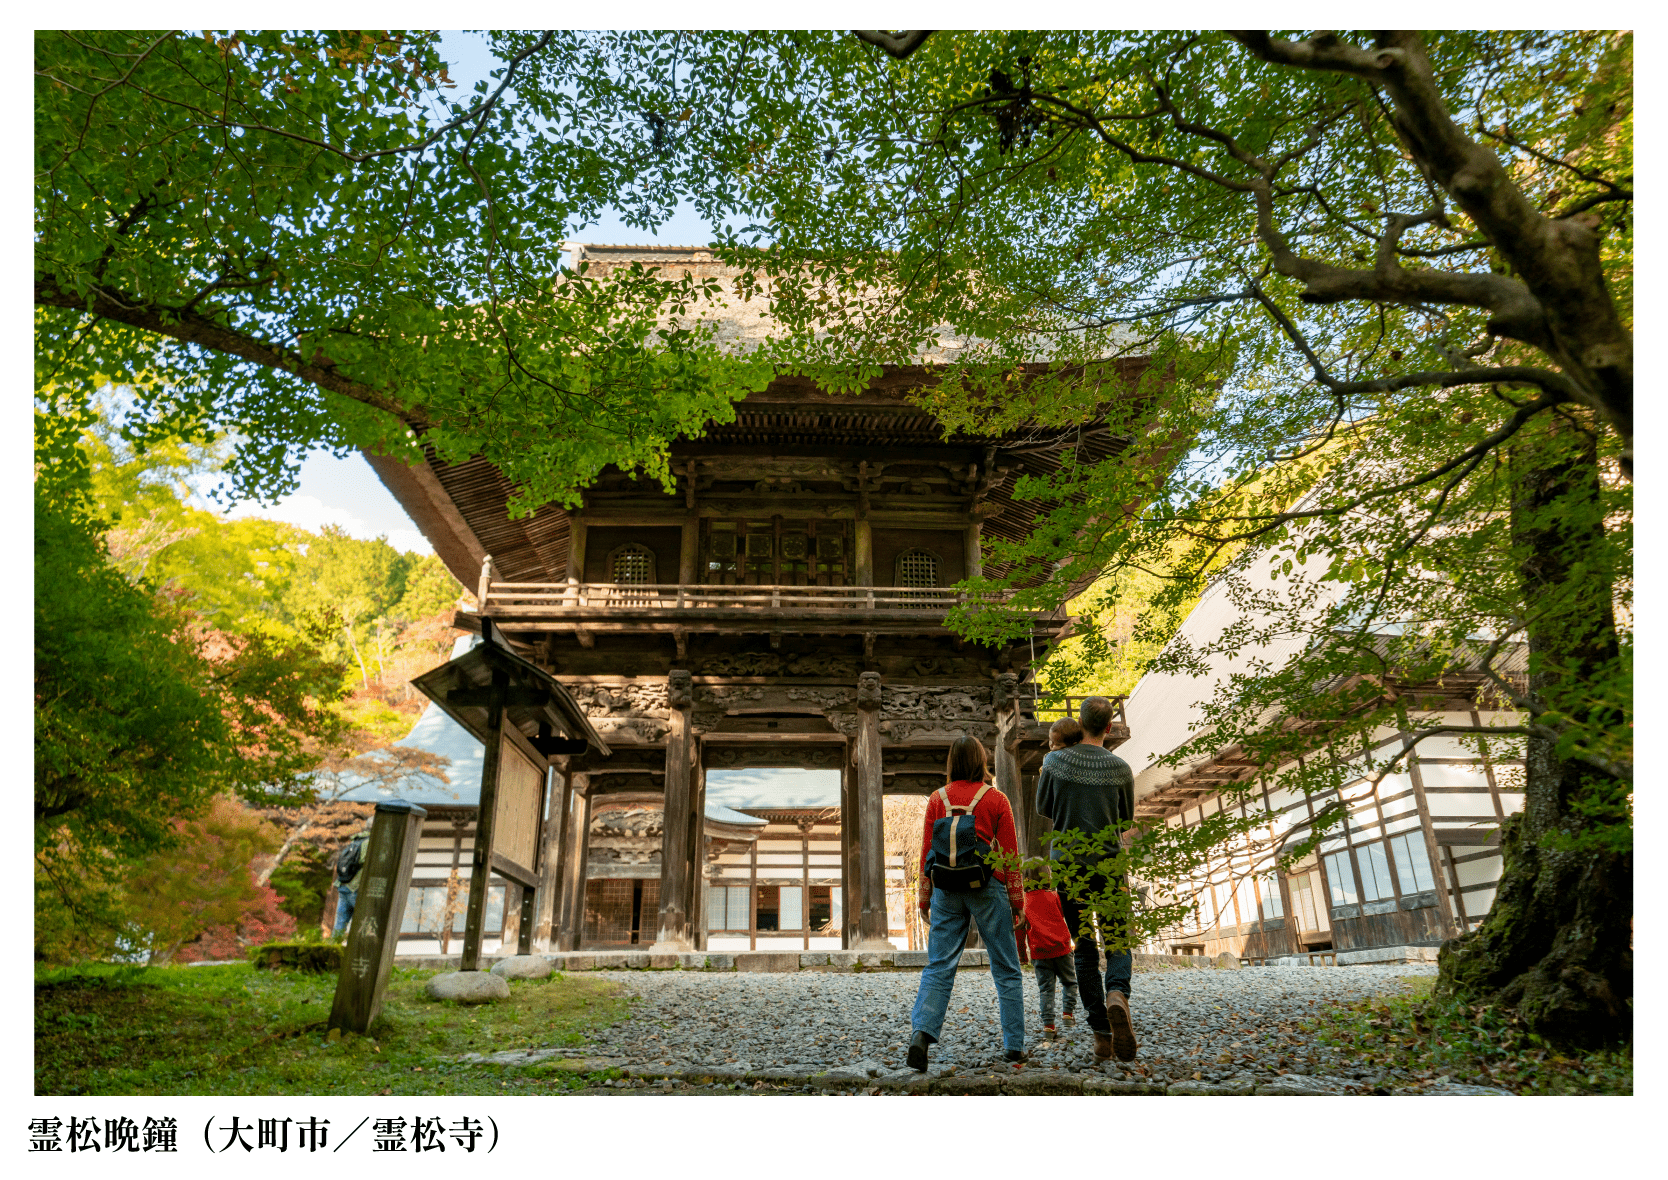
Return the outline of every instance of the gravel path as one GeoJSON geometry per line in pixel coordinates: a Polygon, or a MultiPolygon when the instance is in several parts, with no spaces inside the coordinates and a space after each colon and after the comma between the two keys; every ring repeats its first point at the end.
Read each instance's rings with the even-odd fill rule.
{"type": "MultiPolygon", "coordinates": [[[[1140,1051],[1135,1062],[1096,1064],[1087,1022],[1059,1023],[1059,1041],[1043,1041],[1035,977],[1026,972],[1027,1039],[1033,1067],[1145,1081],[1263,1082],[1283,1073],[1347,1080],[1364,1089],[1397,1087],[1404,1079],[1361,1069],[1305,1037],[1296,1025],[1322,1005],[1400,990],[1399,977],[1436,973],[1433,965],[1151,971],[1136,973],[1131,1006],[1140,1051]]],[[[641,1065],[682,1064],[745,1070],[803,1067],[803,1072],[867,1068],[878,1075],[903,1070],[910,1014],[919,979],[917,972],[734,974],[623,971],[597,973],[622,984],[641,1001],[634,1016],[594,1036],[587,1051],[641,1065]]],[[[988,972],[964,971],[958,976],[941,1042],[932,1050],[932,1071],[978,1072],[997,1065],[1001,1049],[995,990],[988,972]]]]}

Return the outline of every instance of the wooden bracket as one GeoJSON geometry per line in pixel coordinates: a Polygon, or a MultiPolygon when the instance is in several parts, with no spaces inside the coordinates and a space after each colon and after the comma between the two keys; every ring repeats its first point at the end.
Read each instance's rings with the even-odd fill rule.
{"type": "Polygon", "coordinates": [[[688,632],[683,628],[676,628],[673,633],[676,649],[677,659],[681,662],[687,658],[688,632]]]}
{"type": "Polygon", "coordinates": [[[782,642],[782,632],[778,630],[774,630],[769,633],[769,639],[770,645],[773,650],[779,650],[782,642]]]}
{"type": "Polygon", "coordinates": [[[575,636],[580,646],[587,649],[594,648],[595,641],[594,634],[586,628],[577,626],[574,630],[575,636]]]}
{"type": "Polygon", "coordinates": [[[877,632],[863,632],[863,644],[864,658],[865,662],[872,662],[874,658],[874,647],[877,636],[877,632]]]}

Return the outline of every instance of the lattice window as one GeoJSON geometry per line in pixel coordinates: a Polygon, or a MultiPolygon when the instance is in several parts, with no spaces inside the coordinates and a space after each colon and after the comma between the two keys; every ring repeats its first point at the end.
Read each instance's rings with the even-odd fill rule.
{"type": "Polygon", "coordinates": [[[896,582],[898,586],[909,588],[933,588],[939,586],[938,558],[932,552],[922,549],[914,549],[903,552],[897,559],[896,582]]]}
{"type": "Polygon", "coordinates": [[[655,558],[653,552],[641,544],[627,544],[614,549],[610,556],[611,580],[616,583],[635,585],[655,584],[655,558]]]}

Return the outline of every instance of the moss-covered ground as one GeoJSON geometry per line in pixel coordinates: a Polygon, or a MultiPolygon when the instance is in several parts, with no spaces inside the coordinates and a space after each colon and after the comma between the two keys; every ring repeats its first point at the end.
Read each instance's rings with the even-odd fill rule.
{"type": "Polygon", "coordinates": [[[471,1053],[489,1054],[514,1049],[579,1046],[586,1032],[626,1018],[630,1002],[619,985],[583,976],[557,974],[543,981],[515,981],[509,1001],[467,1008],[427,999],[422,985],[434,972],[396,968],[380,1015],[366,1036],[328,1042],[325,1033],[336,976],[229,966],[138,968],[95,966],[39,973],[35,983],[35,1090],[40,1095],[375,1095],[551,1094],[576,1090],[612,1075],[580,1073],[554,1059],[543,1065],[508,1068],[447,1060],[471,1053]]]}
{"type": "Polygon", "coordinates": [[[1313,1036],[1367,1066],[1404,1070],[1423,1083],[1446,1078],[1454,1082],[1494,1087],[1526,1095],[1630,1095],[1633,1091],[1633,1063],[1631,1046],[1598,1052],[1561,1052],[1521,1026],[1511,1013],[1433,996],[1434,976],[1408,976],[1401,981],[1409,986],[1404,994],[1383,996],[1330,1009],[1309,1027],[1313,1036]]]}

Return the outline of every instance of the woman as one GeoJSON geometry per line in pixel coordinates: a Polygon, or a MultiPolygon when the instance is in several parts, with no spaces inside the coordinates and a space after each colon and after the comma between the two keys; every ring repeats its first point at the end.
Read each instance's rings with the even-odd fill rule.
{"type": "MultiPolygon", "coordinates": [[[[990,971],[998,992],[1005,1060],[1016,1063],[1025,1061],[1023,987],[1015,934],[1025,928],[1022,876],[997,872],[988,886],[977,890],[947,891],[935,887],[923,872],[918,906],[929,923],[928,964],[924,969],[912,1015],[913,1035],[906,1060],[912,1069],[925,1071],[929,1046],[938,1041],[971,920],[975,922],[988,951],[990,971]]],[[[924,820],[922,866],[929,862],[934,822],[947,814],[943,799],[946,792],[952,807],[967,808],[986,785],[987,754],[978,739],[965,734],[952,743],[947,766],[948,786],[930,798],[924,820]]],[[[1011,856],[1017,856],[1015,825],[1008,799],[993,787],[983,792],[972,812],[977,838],[1011,856]]]]}

